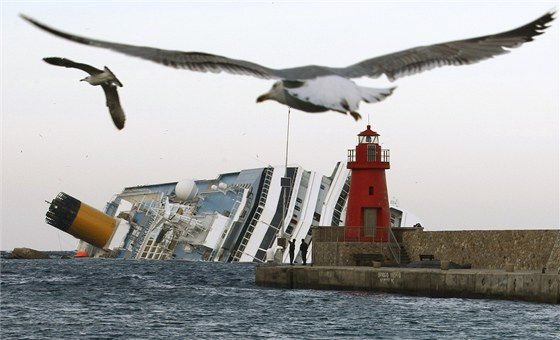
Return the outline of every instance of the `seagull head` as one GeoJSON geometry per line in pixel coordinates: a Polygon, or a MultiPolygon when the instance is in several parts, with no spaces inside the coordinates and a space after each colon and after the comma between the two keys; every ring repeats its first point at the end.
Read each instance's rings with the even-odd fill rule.
{"type": "Polygon", "coordinates": [[[277,101],[281,103],[285,103],[284,95],[284,88],[282,82],[283,81],[277,81],[268,92],[259,96],[256,101],[258,103],[262,102],[266,100],[273,100],[277,101]]]}
{"type": "Polygon", "coordinates": [[[85,81],[91,84],[91,78],[92,77],[88,76],[82,79],[79,80],[81,81],[85,81]]]}

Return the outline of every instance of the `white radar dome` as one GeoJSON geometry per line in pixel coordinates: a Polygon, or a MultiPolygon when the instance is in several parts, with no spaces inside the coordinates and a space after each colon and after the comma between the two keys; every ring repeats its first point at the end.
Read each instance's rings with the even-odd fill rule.
{"type": "Polygon", "coordinates": [[[185,201],[187,200],[191,200],[197,196],[198,190],[194,180],[190,179],[185,179],[187,180],[182,180],[177,183],[175,188],[175,192],[177,199],[185,201]]]}

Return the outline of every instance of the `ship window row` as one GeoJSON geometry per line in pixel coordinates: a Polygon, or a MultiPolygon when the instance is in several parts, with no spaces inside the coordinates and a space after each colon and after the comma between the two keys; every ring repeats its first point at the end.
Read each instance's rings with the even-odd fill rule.
{"type": "Polygon", "coordinates": [[[259,206],[255,212],[252,219],[247,231],[236,253],[235,257],[238,261],[244,251],[249,239],[252,234],[257,223],[264,208],[262,207],[265,205],[270,185],[272,172],[271,169],[266,169],[265,179],[262,190],[260,199],[259,200],[259,206]]]}
{"type": "Polygon", "coordinates": [[[333,216],[332,223],[331,221],[331,226],[339,226],[340,222],[340,213],[334,213],[333,216]]]}

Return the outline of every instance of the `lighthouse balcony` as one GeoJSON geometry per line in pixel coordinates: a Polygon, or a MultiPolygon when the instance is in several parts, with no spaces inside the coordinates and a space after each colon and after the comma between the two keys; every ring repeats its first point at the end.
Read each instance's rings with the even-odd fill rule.
{"type": "Polygon", "coordinates": [[[390,163],[390,149],[383,149],[377,150],[374,148],[368,148],[367,150],[366,157],[360,157],[356,157],[356,149],[348,149],[348,156],[347,163],[356,162],[383,162],[390,163]],[[361,160],[360,158],[365,158],[361,160]]]}

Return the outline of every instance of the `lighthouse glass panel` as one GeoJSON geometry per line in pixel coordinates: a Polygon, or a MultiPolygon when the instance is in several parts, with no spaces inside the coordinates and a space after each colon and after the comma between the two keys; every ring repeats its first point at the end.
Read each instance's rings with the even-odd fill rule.
{"type": "Polygon", "coordinates": [[[378,144],[378,136],[373,136],[367,135],[369,136],[359,135],[358,138],[358,143],[361,144],[378,144]]]}
{"type": "Polygon", "coordinates": [[[376,146],[375,144],[371,144],[367,146],[367,161],[370,162],[376,161],[376,146]]]}

